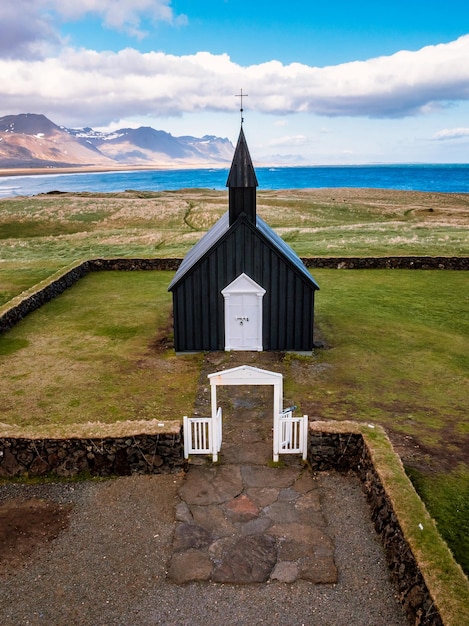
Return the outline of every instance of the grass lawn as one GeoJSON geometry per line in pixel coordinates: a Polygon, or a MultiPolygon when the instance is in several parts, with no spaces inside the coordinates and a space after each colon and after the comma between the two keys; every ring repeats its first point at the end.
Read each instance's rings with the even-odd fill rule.
{"type": "Polygon", "coordinates": [[[290,375],[286,380],[285,394],[313,419],[350,419],[381,424],[386,429],[408,472],[437,522],[442,533],[465,570],[469,573],[469,423],[468,414],[469,380],[469,298],[466,272],[385,270],[313,270],[321,289],[317,294],[316,323],[329,349],[318,350],[311,359],[289,355],[290,375]]]}
{"type": "Polygon", "coordinates": [[[99,421],[110,423],[121,420],[148,419],[180,419],[184,413],[190,412],[194,401],[201,355],[178,357],[159,348],[158,340],[172,331],[167,326],[172,302],[167,291],[168,274],[151,271],[151,276],[143,272],[104,272],[89,275],[59,297],[41,308],[0,338],[0,394],[2,410],[1,421],[26,426],[48,423],[66,424],[99,421]]]}
{"type": "Polygon", "coordinates": [[[358,419],[377,421],[400,436],[419,434],[419,441],[430,453],[445,441],[447,456],[458,454],[461,439],[469,443],[469,425],[466,421],[467,415],[469,356],[469,294],[467,290],[467,273],[454,271],[372,270],[341,271],[316,269],[313,273],[321,288],[317,296],[316,321],[329,349],[317,351],[318,381],[322,384],[310,386],[308,408],[310,414],[326,419],[343,419],[351,413],[358,419]],[[425,433],[419,430],[424,423],[425,433]]]}

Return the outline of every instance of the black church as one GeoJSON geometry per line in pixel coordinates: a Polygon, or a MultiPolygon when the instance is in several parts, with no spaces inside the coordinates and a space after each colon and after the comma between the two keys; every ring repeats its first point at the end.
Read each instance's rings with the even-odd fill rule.
{"type": "Polygon", "coordinates": [[[227,182],[229,190],[229,209],[186,255],[168,289],[173,294],[174,338],[176,352],[197,351],[242,350],[255,351],[268,350],[310,352],[313,347],[314,296],[319,287],[295,252],[256,213],[256,190],[258,183],[243,131],[242,125],[227,182]]]}

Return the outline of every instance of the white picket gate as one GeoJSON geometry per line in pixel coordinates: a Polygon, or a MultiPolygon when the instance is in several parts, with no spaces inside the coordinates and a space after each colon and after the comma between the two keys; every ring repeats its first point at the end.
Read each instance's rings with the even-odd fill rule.
{"type": "Polygon", "coordinates": [[[274,462],[278,462],[279,458],[279,454],[301,454],[304,461],[307,457],[308,427],[308,416],[294,417],[290,409],[279,414],[274,423],[274,433],[273,458],[274,462]]]}
{"type": "Polygon", "coordinates": [[[215,463],[218,459],[218,452],[220,451],[222,440],[222,410],[219,406],[215,417],[190,417],[184,416],[183,420],[184,434],[184,456],[187,460],[191,454],[211,454],[215,463]]]}

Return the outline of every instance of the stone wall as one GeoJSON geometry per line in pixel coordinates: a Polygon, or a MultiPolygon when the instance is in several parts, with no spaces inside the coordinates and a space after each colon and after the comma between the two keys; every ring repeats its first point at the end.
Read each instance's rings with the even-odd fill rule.
{"type": "Polygon", "coordinates": [[[23,476],[33,477],[54,475],[59,477],[88,476],[119,476],[135,474],[158,474],[175,472],[185,466],[182,432],[177,433],[141,434],[122,437],[50,439],[32,439],[9,437],[0,437],[0,477],[9,478],[23,476]]]}
{"type": "Polygon", "coordinates": [[[443,626],[443,622],[438,612],[410,547],[406,540],[393,509],[392,503],[386,493],[379,476],[373,464],[370,453],[361,434],[353,433],[336,433],[310,432],[309,438],[308,459],[313,471],[335,470],[341,472],[353,471],[359,476],[370,506],[372,520],[383,545],[392,581],[410,624],[422,626],[443,626]]]}
{"type": "MultiPolygon", "coordinates": [[[[63,273],[41,284],[36,290],[32,289],[14,299],[2,308],[0,315],[0,333],[4,332],[16,324],[27,315],[41,306],[59,295],[85,275],[92,271],[119,270],[124,271],[159,270],[176,271],[182,259],[168,258],[156,258],[154,259],[93,259],[78,263],[70,269],[66,269],[63,273]]],[[[346,269],[424,269],[469,270],[469,257],[381,257],[377,258],[335,257],[311,257],[302,259],[306,267],[313,268],[346,269]]]]}
{"type": "Polygon", "coordinates": [[[22,319],[30,313],[39,308],[47,302],[55,298],[77,282],[81,278],[90,272],[89,265],[86,260],[65,271],[55,278],[51,279],[37,289],[28,291],[24,296],[19,296],[3,307],[3,311],[0,315],[0,333],[4,332],[15,325],[22,319]]]}
{"type": "MultiPolygon", "coordinates": [[[[0,436],[0,477],[10,478],[26,475],[30,477],[52,475],[63,477],[82,475],[99,476],[170,473],[186,468],[183,450],[183,433],[181,427],[173,425],[156,434],[133,434],[129,431],[119,437],[72,437],[61,439],[0,436]]],[[[384,547],[389,570],[399,598],[411,624],[422,626],[444,626],[423,578],[416,560],[400,526],[392,505],[374,465],[363,435],[355,432],[323,432],[310,429],[308,445],[308,460],[312,471],[325,471],[354,472],[360,478],[370,506],[372,521],[384,547]]],[[[127,428],[132,428],[131,423],[127,423],[127,428]]]]}
{"type": "MultiPolygon", "coordinates": [[[[101,476],[158,473],[169,473],[185,467],[182,433],[161,433],[156,434],[134,435],[124,437],[49,439],[31,439],[19,437],[0,437],[0,477],[57,475],[67,477],[79,474],[101,476]]],[[[308,459],[313,471],[335,470],[356,472],[361,480],[371,508],[372,520],[384,546],[389,568],[400,599],[411,624],[422,626],[442,626],[442,622],[409,545],[406,540],[361,434],[310,432],[308,459]]],[[[36,290],[31,290],[4,307],[0,315],[0,333],[12,327],[28,314],[59,295],[91,271],[116,270],[134,271],[145,270],[177,270],[181,259],[95,259],[80,263],[47,281],[36,290]]],[[[314,268],[357,269],[436,269],[469,270],[469,257],[417,257],[349,258],[336,257],[332,258],[303,258],[306,267],[314,268]]]]}
{"type": "Polygon", "coordinates": [[[183,259],[173,258],[136,259],[94,259],[88,261],[88,266],[90,271],[104,271],[106,270],[113,271],[117,270],[122,271],[156,270],[163,271],[176,271],[181,263],[183,259]]]}
{"type": "MultiPolygon", "coordinates": [[[[469,270],[469,257],[430,257],[408,256],[395,256],[393,257],[301,257],[302,262],[309,268],[346,269],[417,269],[428,270],[432,269],[449,270],[469,270]]],[[[159,259],[97,259],[88,261],[90,271],[111,270],[165,270],[176,271],[183,259],[171,258],[161,258],[159,259]]]]}
{"type": "Polygon", "coordinates": [[[449,270],[469,270],[469,257],[425,257],[403,256],[397,256],[393,257],[316,257],[302,258],[303,263],[309,268],[348,269],[413,269],[428,270],[432,269],[449,270]]]}

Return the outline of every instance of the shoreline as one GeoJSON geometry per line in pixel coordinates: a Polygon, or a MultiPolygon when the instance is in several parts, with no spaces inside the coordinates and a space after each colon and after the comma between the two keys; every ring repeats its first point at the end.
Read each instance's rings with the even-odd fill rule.
{"type": "MultiPolygon", "coordinates": [[[[119,168],[120,167],[111,168],[103,166],[72,166],[68,167],[50,167],[14,168],[10,169],[4,168],[0,169],[0,177],[11,177],[34,175],[41,175],[74,174],[83,172],[84,173],[101,173],[117,171],[137,171],[144,168],[133,167],[119,168]]],[[[163,168],[146,168],[144,169],[161,169],[163,168]]]]}
{"type": "MultiPolygon", "coordinates": [[[[146,165],[74,165],[59,167],[44,167],[0,168],[0,201],[20,196],[33,196],[59,190],[63,193],[78,193],[85,190],[80,187],[86,185],[88,192],[110,193],[127,190],[120,188],[120,183],[129,178],[128,187],[133,190],[146,190],[165,191],[189,188],[211,188],[223,191],[225,187],[220,178],[222,172],[228,172],[229,168],[227,164],[191,163],[176,163],[172,162],[146,165]],[[156,178],[156,189],[147,188],[148,178],[152,186],[152,178],[156,178]],[[93,179],[93,174],[109,174],[109,178],[93,179]],[[133,174],[138,180],[141,174],[144,181],[136,180],[134,189],[131,180],[133,174]],[[86,183],[78,183],[80,175],[89,177],[86,183]],[[61,176],[76,176],[77,180],[60,179],[61,176]],[[124,175],[121,182],[118,177],[113,182],[112,174],[124,175]],[[199,177],[204,183],[204,187],[197,184],[199,177]]],[[[312,193],[321,195],[341,192],[354,195],[371,191],[375,194],[420,194],[460,196],[469,197],[468,179],[457,177],[452,185],[452,179],[437,179],[435,184],[426,189],[426,176],[412,178],[413,184],[409,183],[411,179],[407,176],[400,178],[396,176],[396,186],[388,186],[385,179],[355,176],[323,177],[315,181],[305,175],[304,179],[292,176],[288,173],[273,174],[269,172],[263,173],[265,180],[259,191],[266,192],[279,192],[287,190],[312,193]],[[272,179],[278,175],[281,180],[272,179]]],[[[278,169],[285,170],[296,169],[286,166],[278,169]]],[[[258,168],[268,168],[263,164],[258,168]]]]}
{"type": "MultiPolygon", "coordinates": [[[[163,163],[112,165],[75,165],[63,166],[21,167],[0,167],[0,178],[33,175],[47,175],[89,173],[103,173],[145,171],[161,171],[207,169],[230,169],[230,163],[210,162],[209,161],[176,163],[172,161],[163,163]]],[[[256,162],[256,168],[279,168],[283,169],[310,168],[321,168],[350,167],[354,168],[383,166],[404,167],[411,165],[424,166],[469,166],[469,163],[459,164],[447,164],[443,163],[429,164],[384,163],[372,164],[344,164],[340,165],[328,164],[288,165],[265,162],[256,162]]]]}
{"type": "Polygon", "coordinates": [[[34,175],[51,175],[66,174],[89,173],[104,173],[144,171],[163,171],[180,170],[203,169],[229,169],[229,164],[214,164],[198,163],[184,164],[166,163],[155,165],[133,165],[111,166],[81,166],[47,167],[15,168],[0,168],[0,178],[25,176],[34,175]]]}

